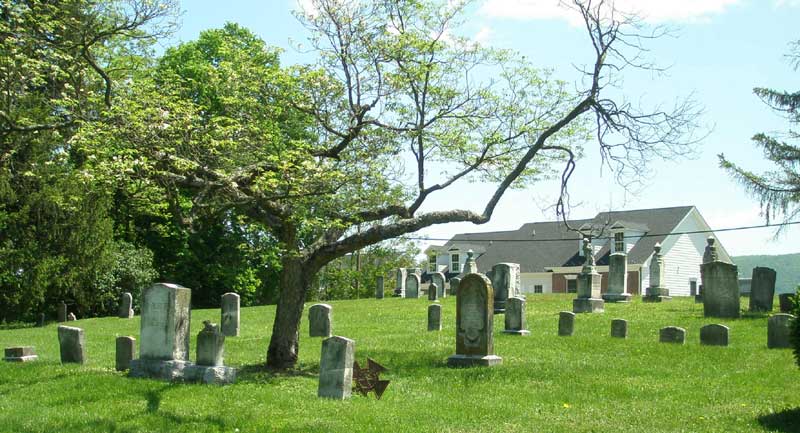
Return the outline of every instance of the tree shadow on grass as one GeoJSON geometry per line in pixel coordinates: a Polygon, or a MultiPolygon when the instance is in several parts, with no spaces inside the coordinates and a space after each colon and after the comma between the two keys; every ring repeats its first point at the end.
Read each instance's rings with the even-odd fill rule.
{"type": "Polygon", "coordinates": [[[297,367],[289,370],[275,370],[268,367],[264,364],[257,364],[245,365],[237,367],[237,383],[272,383],[286,378],[297,377],[316,377],[319,373],[319,363],[300,363],[297,367]]]}
{"type": "Polygon", "coordinates": [[[770,431],[774,431],[786,433],[800,433],[800,407],[788,409],[779,412],[762,415],[757,418],[759,423],[766,429],[770,431]]]}

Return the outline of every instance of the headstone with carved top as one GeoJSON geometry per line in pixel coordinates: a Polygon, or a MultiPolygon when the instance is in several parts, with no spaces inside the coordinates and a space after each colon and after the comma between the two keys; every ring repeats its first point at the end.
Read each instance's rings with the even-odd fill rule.
{"type": "Polygon", "coordinates": [[[573,313],[600,313],[604,312],[604,301],[601,297],[601,275],[596,271],[594,258],[591,243],[588,239],[583,239],[583,253],[585,258],[585,262],[581,272],[577,278],[577,298],[573,300],[573,313]]]}
{"type": "Polygon", "coordinates": [[[665,276],[665,264],[663,256],[661,252],[662,248],[660,244],[656,242],[650,263],[650,276],[649,285],[646,290],[646,294],[643,298],[643,302],[660,302],[670,300],[669,290],[665,285],[666,281],[665,276]]]}
{"type": "Polygon", "coordinates": [[[456,306],[456,353],[448,358],[448,366],[462,367],[478,365],[487,366],[500,365],[503,359],[494,354],[493,339],[493,290],[491,282],[486,276],[476,273],[472,273],[465,276],[460,283],[456,306]]]}

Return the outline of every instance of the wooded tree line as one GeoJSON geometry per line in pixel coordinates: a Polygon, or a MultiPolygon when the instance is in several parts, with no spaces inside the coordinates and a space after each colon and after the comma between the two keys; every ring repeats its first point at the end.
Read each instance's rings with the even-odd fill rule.
{"type": "Polygon", "coordinates": [[[561,178],[562,190],[556,209],[563,214],[568,207],[568,180],[589,142],[614,172],[628,180],[643,172],[652,158],[676,158],[692,151],[698,111],[691,100],[683,100],[670,109],[644,107],[628,102],[618,86],[620,74],[628,70],[652,69],[644,43],[663,34],[660,29],[648,29],[604,0],[574,0],[567,5],[583,19],[587,41],[582,82],[568,84],[513,52],[481,46],[459,33],[470,1],[420,0],[314,0],[297,17],[308,30],[317,61],[308,65],[281,66],[278,48],[268,47],[250,31],[234,24],[201,33],[200,37],[153,55],[153,44],[174,30],[179,6],[171,0],[0,0],[0,141],[1,236],[0,307],[5,320],[27,319],[61,299],[72,299],[80,314],[103,314],[113,307],[120,290],[133,291],[155,278],[192,287],[194,306],[215,305],[223,291],[240,292],[244,304],[277,302],[266,365],[287,369],[296,365],[303,301],[319,295],[330,298],[361,294],[377,274],[414,255],[411,247],[394,239],[432,225],[453,222],[487,223],[506,190],[529,187],[544,178],[561,178]],[[482,181],[496,186],[489,197],[465,197],[461,209],[439,209],[435,200],[457,182],[482,181]],[[367,248],[377,267],[355,274],[339,264],[367,248]],[[342,285],[355,276],[361,277],[356,294],[342,285]]]}

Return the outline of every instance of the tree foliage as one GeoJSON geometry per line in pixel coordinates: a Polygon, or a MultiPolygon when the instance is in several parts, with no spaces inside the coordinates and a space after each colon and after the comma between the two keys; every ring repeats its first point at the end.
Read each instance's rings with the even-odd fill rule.
{"type": "MultiPolygon", "coordinates": [[[[760,200],[762,210],[768,223],[774,218],[782,216],[785,222],[793,220],[800,212],[800,174],[797,169],[800,158],[800,133],[792,128],[783,133],[758,133],[751,138],[754,144],[763,151],[765,158],[775,166],[772,170],[759,174],[751,171],[726,158],[723,153],[719,155],[720,166],[750,194],[760,200]]],[[[800,89],[795,92],[758,87],[752,90],[769,108],[785,117],[792,126],[800,125],[800,89]]],[[[788,58],[797,70],[800,65],[800,40],[793,44],[788,58]]]]}
{"type": "Polygon", "coordinates": [[[112,104],[115,83],[125,79],[148,61],[147,46],[170,30],[170,19],[175,15],[174,5],[168,1],[105,1],[83,0],[37,1],[3,0],[0,6],[0,178],[0,320],[32,319],[41,310],[53,311],[57,299],[75,303],[79,314],[96,314],[101,311],[105,297],[95,294],[100,274],[116,266],[117,252],[124,247],[113,240],[113,222],[108,215],[111,199],[98,180],[83,168],[84,162],[70,145],[71,138],[81,124],[98,121],[103,110],[112,104]]]}

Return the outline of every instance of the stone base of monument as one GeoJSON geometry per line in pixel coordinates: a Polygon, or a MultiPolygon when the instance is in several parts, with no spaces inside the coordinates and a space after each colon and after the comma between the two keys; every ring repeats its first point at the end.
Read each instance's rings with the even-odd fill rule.
{"type": "Polygon", "coordinates": [[[502,364],[502,358],[495,355],[479,356],[481,355],[460,355],[456,354],[449,357],[448,360],[448,366],[453,367],[489,366],[493,366],[502,364]]]}
{"type": "Polygon", "coordinates": [[[151,378],[169,381],[200,382],[208,384],[227,384],[234,383],[236,379],[236,369],[231,367],[219,366],[199,366],[187,361],[171,360],[160,360],[134,359],[131,363],[129,376],[139,378],[151,378]]]}
{"type": "Polygon", "coordinates": [[[647,295],[642,298],[643,302],[649,302],[647,303],[657,302],[661,302],[671,300],[672,298],[671,296],[655,295],[647,295]]]}
{"type": "Polygon", "coordinates": [[[604,300],[596,298],[577,298],[573,300],[573,313],[600,313],[604,312],[604,300]]]}
{"type": "Polygon", "coordinates": [[[606,302],[619,303],[625,303],[630,302],[631,295],[626,293],[606,293],[602,295],[602,299],[606,302]]]}
{"type": "Polygon", "coordinates": [[[526,330],[503,330],[502,332],[506,334],[508,334],[526,336],[530,335],[530,331],[526,330]]]}
{"type": "Polygon", "coordinates": [[[27,362],[36,360],[38,357],[35,353],[34,347],[30,346],[22,346],[16,347],[5,348],[4,355],[4,361],[11,362],[27,362]]]}

